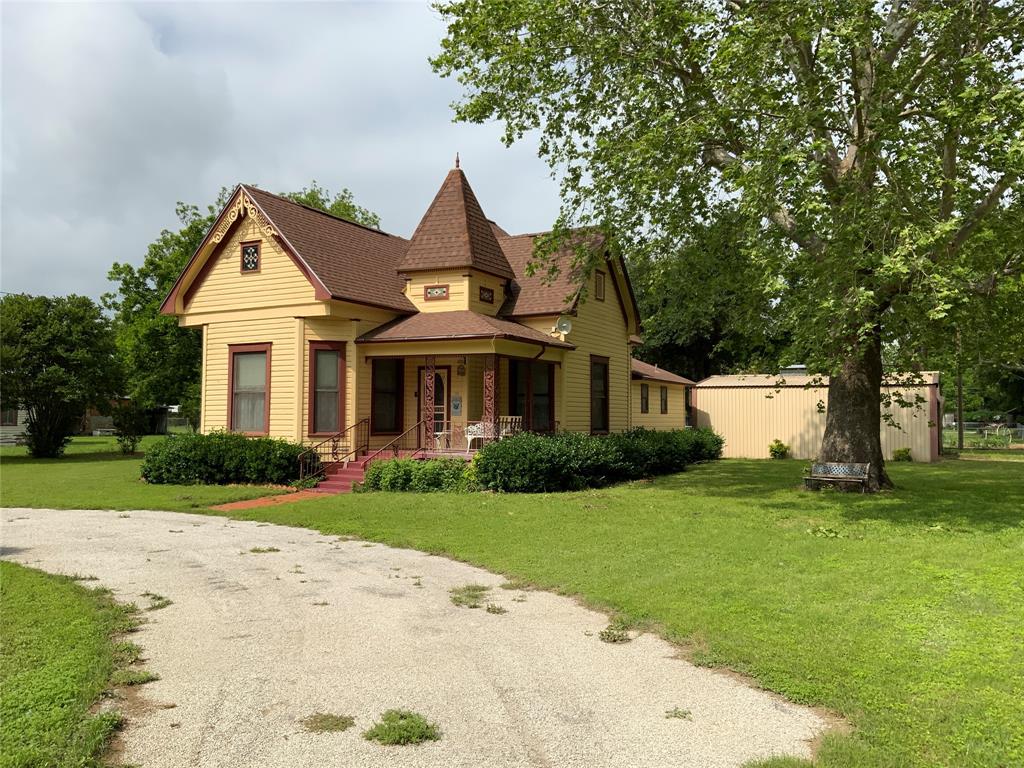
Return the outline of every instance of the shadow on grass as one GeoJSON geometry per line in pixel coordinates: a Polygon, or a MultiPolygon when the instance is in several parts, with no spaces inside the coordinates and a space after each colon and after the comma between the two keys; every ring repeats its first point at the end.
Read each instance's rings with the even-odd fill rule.
{"type": "Polygon", "coordinates": [[[834,511],[849,522],[871,520],[910,525],[938,525],[982,531],[994,531],[1024,526],[1024,464],[1017,466],[1010,462],[951,462],[905,465],[890,463],[886,467],[896,486],[894,490],[876,494],[845,493],[834,490],[808,491],[803,488],[803,471],[808,462],[785,461],[725,460],[690,468],[687,472],[657,479],[648,488],[710,498],[745,499],[753,507],[803,514],[813,514],[826,510],[834,511]]]}

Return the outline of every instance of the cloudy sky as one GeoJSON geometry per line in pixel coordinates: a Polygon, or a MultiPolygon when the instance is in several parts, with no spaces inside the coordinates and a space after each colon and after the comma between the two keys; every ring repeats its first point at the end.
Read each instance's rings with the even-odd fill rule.
{"type": "Polygon", "coordinates": [[[314,179],[330,189],[351,188],[358,203],[380,214],[384,230],[409,237],[451,165],[456,151],[486,213],[512,232],[548,229],[557,211],[557,190],[532,141],[504,149],[499,126],[453,125],[450,104],[461,93],[457,83],[436,77],[426,60],[436,52],[445,27],[426,3],[115,3],[59,4],[3,2],[2,9],[2,207],[0,211],[0,291],[55,294],[82,293],[96,297],[110,288],[105,275],[112,261],[141,262],[147,246],[164,227],[175,227],[175,201],[213,202],[219,189],[245,180],[275,192],[298,190],[314,179]]]}

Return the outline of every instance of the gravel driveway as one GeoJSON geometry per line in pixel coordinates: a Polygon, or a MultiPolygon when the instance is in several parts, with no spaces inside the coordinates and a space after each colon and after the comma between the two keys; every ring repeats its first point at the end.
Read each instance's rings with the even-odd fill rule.
{"type": "Polygon", "coordinates": [[[608,618],[551,593],[500,590],[503,578],[477,568],[419,552],[328,537],[310,530],[176,513],[3,509],[3,557],[51,572],[94,575],[121,599],[146,604],[141,592],[165,594],[174,604],[146,615],[149,621],[132,639],[143,646],[148,667],[162,678],[141,688],[142,703],[124,734],[120,760],[150,768],[189,766],[543,766],[690,767],[737,766],[753,758],[781,754],[810,757],[811,743],[829,724],[817,713],[752,688],[733,678],[680,661],[673,646],[649,634],[616,646],[597,639],[608,618]],[[388,708],[410,708],[435,721],[444,732],[441,741],[413,747],[382,747],[360,736],[388,708]],[[503,615],[453,606],[448,590],[473,582],[495,588],[487,600],[508,610],[503,615]],[[298,720],[319,711],[354,716],[357,726],[343,733],[307,733],[298,720]],[[690,711],[689,719],[665,717],[674,708],[690,711]],[[277,548],[278,552],[250,553],[252,548],[277,548]]]}

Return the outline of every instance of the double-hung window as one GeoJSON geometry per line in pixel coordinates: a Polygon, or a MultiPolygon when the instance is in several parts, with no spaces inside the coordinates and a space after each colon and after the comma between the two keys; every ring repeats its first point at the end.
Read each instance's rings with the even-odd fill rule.
{"type": "Polygon", "coordinates": [[[310,342],[310,358],[309,433],[320,435],[334,434],[343,430],[344,412],[344,392],[345,370],[344,342],[310,342]]]}
{"type": "Polygon", "coordinates": [[[590,411],[591,433],[598,434],[607,433],[609,429],[609,360],[605,357],[591,356],[590,391],[590,411]]]}
{"type": "Polygon", "coordinates": [[[257,435],[269,434],[271,344],[257,344],[231,345],[229,349],[229,367],[230,426],[231,431],[257,435]]]}
{"type": "Polygon", "coordinates": [[[668,414],[669,410],[669,405],[668,386],[660,386],[660,414],[668,414]]]}
{"type": "Polygon", "coordinates": [[[649,385],[643,382],[640,386],[640,410],[642,414],[649,414],[649,385]]]}

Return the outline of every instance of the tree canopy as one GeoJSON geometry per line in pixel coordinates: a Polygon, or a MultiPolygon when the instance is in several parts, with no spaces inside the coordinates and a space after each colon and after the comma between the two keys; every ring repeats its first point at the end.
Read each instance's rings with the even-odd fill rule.
{"type": "Polygon", "coordinates": [[[110,322],[96,303],[85,296],[49,297],[18,295],[0,297],[0,390],[5,407],[19,407],[27,411],[26,441],[31,455],[38,457],[55,457],[60,455],[90,406],[106,412],[120,389],[121,372],[116,355],[115,341],[110,322]]]}
{"type": "Polygon", "coordinates": [[[917,370],[956,314],[986,302],[1001,281],[1020,282],[1022,265],[1024,126],[1024,5],[1006,0],[677,0],[611,0],[597,4],[565,0],[447,0],[436,4],[449,26],[434,68],[442,74],[457,76],[466,89],[455,115],[465,121],[501,120],[507,144],[538,131],[540,152],[560,174],[564,203],[555,234],[583,224],[606,227],[633,261],[656,261],[676,254],[726,205],[738,215],[737,243],[748,265],[735,279],[754,279],[776,327],[785,334],[784,362],[805,362],[813,372],[832,375],[822,459],[872,462],[871,489],[886,486],[879,425],[882,354],[896,370],[917,370]]]}

